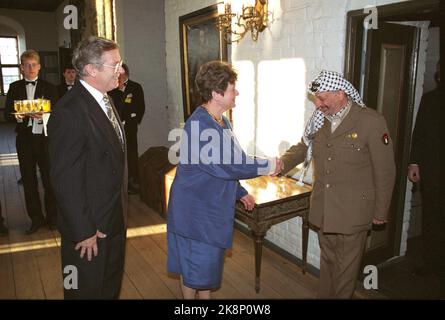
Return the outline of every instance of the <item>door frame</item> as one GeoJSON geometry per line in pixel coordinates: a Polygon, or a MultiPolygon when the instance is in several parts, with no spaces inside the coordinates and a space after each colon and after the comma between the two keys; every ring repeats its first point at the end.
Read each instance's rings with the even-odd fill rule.
{"type": "MultiPolygon", "coordinates": [[[[397,257],[400,253],[403,227],[403,221],[407,180],[402,178],[406,174],[406,170],[409,160],[409,150],[411,142],[411,135],[413,123],[413,117],[418,57],[419,33],[413,44],[413,54],[411,63],[413,67],[408,74],[408,101],[405,120],[406,131],[404,135],[400,137],[400,145],[402,152],[400,166],[397,171],[397,175],[401,178],[394,191],[398,188],[398,192],[394,192],[398,197],[393,199],[396,205],[395,222],[392,228],[389,232],[388,244],[391,248],[392,241],[392,255],[397,257]]],[[[344,73],[345,77],[358,89],[360,85],[362,54],[364,30],[363,24],[365,19],[369,14],[362,9],[347,12],[347,22],[344,73]]],[[[383,22],[395,20],[399,21],[418,20],[425,20],[420,18],[415,19],[416,15],[428,14],[439,9],[439,0],[425,0],[423,1],[410,1],[380,6],[376,6],[378,17],[378,22],[383,22]]],[[[378,260],[378,255],[374,254],[365,254],[364,261],[365,264],[374,264],[383,262],[378,260]]]]}

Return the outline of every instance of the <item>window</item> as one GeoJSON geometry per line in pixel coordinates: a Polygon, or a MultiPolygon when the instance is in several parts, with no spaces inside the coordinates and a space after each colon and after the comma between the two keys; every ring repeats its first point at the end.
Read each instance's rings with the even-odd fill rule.
{"type": "Polygon", "coordinates": [[[21,78],[19,64],[18,41],[17,37],[9,36],[0,36],[0,95],[6,94],[8,90],[11,83],[21,78]]]}

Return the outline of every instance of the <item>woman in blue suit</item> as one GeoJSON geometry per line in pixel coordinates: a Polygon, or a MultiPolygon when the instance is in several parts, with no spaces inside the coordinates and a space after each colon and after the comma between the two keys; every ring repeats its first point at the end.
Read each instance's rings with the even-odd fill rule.
{"type": "Polygon", "coordinates": [[[182,281],[182,292],[185,299],[195,299],[197,293],[199,299],[210,299],[210,289],[220,288],[225,249],[232,246],[235,201],[240,200],[247,210],[253,210],[256,200],[239,184],[238,180],[254,178],[259,175],[266,175],[273,172],[277,161],[250,157],[244,153],[232,132],[230,123],[223,113],[235,106],[235,98],[239,94],[235,87],[237,74],[228,63],[213,61],[202,65],[196,76],[195,83],[203,102],[187,120],[181,140],[180,151],[180,158],[175,178],[172,184],[168,209],[167,235],[168,239],[168,259],[167,266],[168,272],[180,274],[182,281]]]}

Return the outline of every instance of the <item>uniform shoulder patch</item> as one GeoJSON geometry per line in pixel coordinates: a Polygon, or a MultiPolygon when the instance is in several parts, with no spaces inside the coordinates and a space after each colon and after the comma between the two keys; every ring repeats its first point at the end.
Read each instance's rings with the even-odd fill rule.
{"type": "Polygon", "coordinates": [[[390,144],[389,143],[389,135],[386,133],[384,133],[382,137],[382,142],[386,145],[390,144]]]}

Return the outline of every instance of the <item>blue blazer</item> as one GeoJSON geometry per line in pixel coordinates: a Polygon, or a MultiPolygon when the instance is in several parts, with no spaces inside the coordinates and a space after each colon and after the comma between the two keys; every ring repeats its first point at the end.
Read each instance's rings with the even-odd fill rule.
{"type": "Polygon", "coordinates": [[[247,194],[246,190],[240,186],[238,180],[254,178],[262,174],[267,174],[268,160],[255,158],[246,155],[233,135],[230,124],[227,118],[223,117],[227,128],[222,128],[210,116],[203,107],[198,107],[186,122],[181,140],[180,151],[180,161],[177,167],[176,175],[171,188],[168,209],[168,219],[167,224],[168,232],[172,232],[222,248],[230,248],[232,244],[235,202],[247,194]]]}

